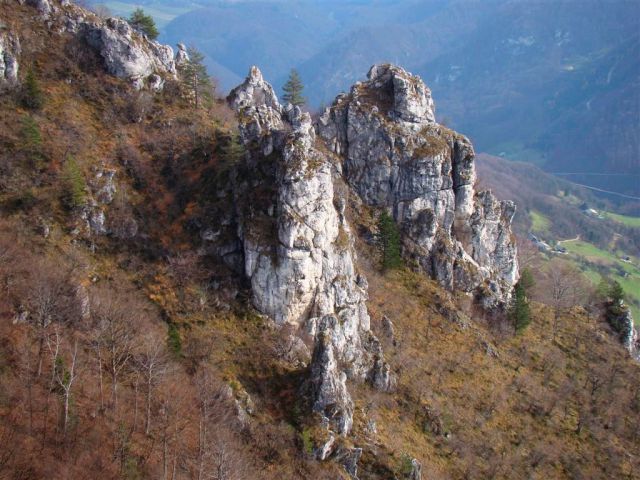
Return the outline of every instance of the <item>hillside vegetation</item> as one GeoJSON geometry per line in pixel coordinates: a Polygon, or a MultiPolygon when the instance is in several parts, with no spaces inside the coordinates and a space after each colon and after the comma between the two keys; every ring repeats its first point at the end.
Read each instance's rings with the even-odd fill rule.
{"type": "Polygon", "coordinates": [[[514,223],[516,233],[525,240],[531,232],[554,248],[557,244],[567,250],[567,254],[551,253],[544,256],[547,260],[558,257],[572,261],[589,279],[595,287],[604,279],[615,280],[622,285],[632,309],[636,323],[640,321],[640,229],[638,225],[640,217],[613,213],[619,206],[595,196],[587,190],[547,174],[533,166],[480,154],[477,164],[481,183],[495,190],[501,196],[515,199],[519,206],[514,223]],[[598,213],[586,212],[587,208],[594,209],[598,213]]]}
{"type": "MultiPolygon", "coordinates": [[[[202,225],[216,225],[230,206],[218,198],[243,151],[237,142],[236,120],[222,99],[196,109],[178,80],[167,79],[162,93],[134,90],[129,83],[105,74],[101,59],[72,35],[52,32],[30,7],[13,2],[0,10],[0,20],[21,38],[21,85],[31,71],[43,101],[40,107],[24,103],[24,87],[0,95],[0,479],[323,479],[350,478],[339,462],[314,460],[309,452],[311,415],[300,390],[308,376],[310,338],[292,346],[289,327],[280,326],[251,308],[246,284],[208,251],[201,235],[202,225]],[[107,233],[97,234],[93,215],[105,208],[107,233]],[[115,189],[111,201],[101,201],[106,180],[112,178],[115,189]]],[[[350,204],[357,217],[359,268],[370,284],[369,306],[374,330],[383,343],[398,383],[395,391],[382,393],[365,384],[351,385],[355,404],[354,434],[338,441],[363,448],[358,474],[361,479],[410,479],[412,458],[421,462],[423,479],[636,478],[640,467],[640,367],[622,348],[595,306],[590,310],[576,304],[563,306],[555,323],[553,309],[532,299],[532,324],[517,336],[503,315],[490,316],[471,307],[468,297],[448,292],[434,282],[404,268],[381,273],[370,212],[350,204]]]]}

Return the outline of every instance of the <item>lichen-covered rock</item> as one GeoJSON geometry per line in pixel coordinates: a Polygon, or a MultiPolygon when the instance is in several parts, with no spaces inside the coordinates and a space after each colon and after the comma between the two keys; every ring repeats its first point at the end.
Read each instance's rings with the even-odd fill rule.
{"type": "Polygon", "coordinates": [[[387,91],[392,100],[392,110],[382,113],[389,113],[402,121],[416,123],[435,123],[435,109],[430,91],[420,79],[419,77],[410,75],[401,68],[387,64],[372,66],[367,76],[378,91],[387,91]]]}
{"type": "Polygon", "coordinates": [[[331,150],[341,157],[343,175],[365,204],[391,213],[401,229],[403,255],[408,264],[429,274],[447,288],[478,294],[485,306],[492,308],[506,303],[518,276],[515,244],[509,227],[516,207],[510,202],[500,202],[488,192],[475,193],[473,185],[476,179],[473,147],[467,138],[436,123],[430,93],[421,80],[398,67],[387,65],[376,65],[371,68],[368,81],[355,84],[349,95],[340,95],[318,120],[317,127],[320,136],[331,150]]]}
{"type": "Polygon", "coordinates": [[[331,337],[328,330],[324,329],[319,333],[313,355],[310,382],[313,401],[312,409],[329,420],[330,424],[342,435],[348,434],[351,430],[353,423],[353,402],[346,388],[346,375],[338,370],[331,337]]]}
{"type": "MultiPolygon", "coordinates": [[[[281,106],[271,86],[265,81],[257,68],[253,66],[245,82],[230,92],[228,102],[238,112],[240,137],[247,151],[246,157],[236,169],[233,177],[237,224],[244,273],[251,286],[252,303],[258,311],[269,316],[278,324],[289,324],[308,332],[315,337],[315,348],[311,363],[312,376],[306,387],[313,406],[339,434],[346,434],[351,430],[353,406],[346,387],[346,377],[363,381],[367,379],[383,390],[391,388],[393,380],[389,365],[385,363],[379,343],[370,330],[370,320],[366,306],[367,281],[357,272],[351,230],[345,215],[345,200],[338,192],[346,187],[337,171],[334,157],[317,148],[317,139],[309,114],[291,105],[281,106]]],[[[221,230],[211,242],[226,236],[221,230]]]]}
{"type": "Polygon", "coordinates": [[[19,38],[11,33],[0,30],[0,91],[14,87],[18,82],[19,60],[21,49],[19,38]]]}
{"type": "Polygon", "coordinates": [[[40,15],[44,17],[48,17],[54,10],[54,8],[49,0],[27,0],[27,4],[33,7],[38,11],[40,15]]]}
{"type": "Polygon", "coordinates": [[[163,73],[173,76],[177,73],[173,56],[173,49],[169,46],[148,40],[136,33],[126,20],[115,18],[110,18],[103,22],[85,22],[81,27],[87,43],[99,53],[103,60],[108,73],[117,77],[129,79],[135,82],[146,78],[155,73],[163,73]]]}
{"type": "Polygon", "coordinates": [[[607,319],[609,323],[618,335],[620,342],[633,358],[640,360],[640,339],[634,323],[632,313],[628,306],[621,301],[619,304],[609,306],[607,310],[607,319]]]}
{"type": "Polygon", "coordinates": [[[331,158],[315,148],[316,138],[309,114],[301,112],[299,108],[289,106],[285,109],[280,105],[272,88],[263,78],[259,70],[253,67],[244,83],[231,92],[228,103],[239,113],[241,138],[248,151],[246,170],[252,173],[236,186],[239,232],[243,247],[245,276],[250,280],[253,304],[261,312],[270,316],[279,324],[308,325],[313,333],[314,327],[326,316],[336,354],[351,378],[365,379],[373,363],[372,355],[365,351],[371,322],[366,308],[366,280],[356,272],[350,229],[344,214],[345,203],[336,193],[335,184],[341,180],[335,177],[331,158]]]}
{"type": "Polygon", "coordinates": [[[178,50],[175,57],[175,64],[177,68],[186,64],[190,61],[190,58],[186,48],[184,44],[183,43],[179,43],[177,44],[178,50]]]}

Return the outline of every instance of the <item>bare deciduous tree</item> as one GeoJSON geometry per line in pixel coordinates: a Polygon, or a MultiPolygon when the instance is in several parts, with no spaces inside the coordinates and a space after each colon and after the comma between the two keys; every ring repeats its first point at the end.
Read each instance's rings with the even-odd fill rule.
{"type": "Polygon", "coordinates": [[[563,261],[553,261],[542,273],[541,280],[538,284],[538,295],[542,301],[553,308],[552,338],[555,342],[559,329],[559,321],[564,311],[569,308],[578,304],[583,298],[587,289],[584,278],[579,270],[573,266],[563,261]]]}
{"type": "Polygon", "coordinates": [[[114,411],[117,407],[117,388],[122,372],[129,364],[132,359],[135,342],[135,331],[133,322],[138,307],[125,299],[118,298],[110,291],[98,291],[94,297],[91,311],[95,326],[92,336],[92,342],[98,358],[100,372],[104,369],[110,377],[111,383],[111,400],[114,411]]]}
{"type": "Polygon", "coordinates": [[[198,441],[196,451],[192,458],[191,477],[195,480],[205,480],[212,479],[229,480],[243,478],[243,472],[246,466],[241,454],[241,449],[234,435],[234,427],[237,421],[235,414],[235,406],[232,392],[228,386],[216,378],[210,370],[203,368],[196,374],[195,383],[199,413],[198,420],[198,441]]]}
{"type": "Polygon", "coordinates": [[[62,426],[63,435],[66,436],[69,419],[69,412],[71,392],[73,386],[78,377],[77,366],[78,340],[74,338],[73,349],[69,354],[69,358],[66,363],[64,356],[60,354],[61,340],[59,331],[56,327],[52,336],[47,337],[47,343],[52,359],[52,379],[62,398],[63,405],[62,426]]]}
{"type": "Polygon", "coordinates": [[[541,257],[536,245],[528,239],[518,236],[516,240],[518,252],[518,263],[521,271],[527,268],[534,272],[539,272],[541,257]]]}
{"type": "Polygon", "coordinates": [[[140,373],[145,385],[146,390],[145,423],[145,434],[149,436],[151,427],[151,410],[153,395],[153,389],[167,372],[169,362],[169,358],[163,341],[156,336],[150,334],[145,337],[140,351],[136,357],[135,362],[136,368],[140,373]]]}

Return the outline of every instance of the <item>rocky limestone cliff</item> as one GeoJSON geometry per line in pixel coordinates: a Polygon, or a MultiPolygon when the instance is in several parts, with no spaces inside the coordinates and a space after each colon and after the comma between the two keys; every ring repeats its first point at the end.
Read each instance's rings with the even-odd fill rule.
{"type": "Polygon", "coordinates": [[[96,50],[103,59],[107,72],[117,77],[130,79],[137,88],[143,88],[144,80],[148,78],[151,83],[157,83],[155,76],[159,73],[175,77],[176,69],[172,48],[144,38],[129,25],[124,19],[110,18],[102,23],[84,22],[79,26],[79,31],[85,38],[88,44],[96,50]]]}
{"type": "MultiPolygon", "coordinates": [[[[436,123],[431,93],[421,80],[398,67],[382,65],[372,67],[366,82],[356,84],[349,95],[340,95],[314,126],[309,115],[297,107],[280,105],[274,91],[254,66],[243,83],[231,92],[227,101],[238,114],[240,135],[247,156],[235,170],[232,187],[236,209],[235,220],[224,223],[236,226],[239,252],[229,255],[235,242],[219,247],[243,272],[251,288],[252,302],[256,309],[281,324],[295,325],[315,336],[315,346],[307,392],[311,394],[312,406],[339,435],[350,433],[353,407],[345,382],[346,378],[367,380],[380,390],[393,389],[394,377],[377,340],[370,330],[366,279],[358,273],[352,232],[345,213],[347,200],[350,196],[379,211],[388,210],[400,227],[405,261],[411,266],[439,280],[445,287],[474,294],[486,308],[504,306],[518,277],[516,251],[509,225],[516,209],[511,202],[500,202],[489,192],[475,193],[474,151],[468,139],[436,123]]],[[[331,453],[333,440],[319,448],[323,459],[331,453]]]]}
{"type": "Polygon", "coordinates": [[[330,149],[341,157],[344,178],[366,205],[389,211],[400,227],[403,246],[403,256],[410,266],[422,270],[448,288],[476,294],[485,307],[492,308],[506,303],[518,276],[515,244],[509,228],[516,208],[512,202],[498,200],[489,192],[474,192],[475,172],[473,147],[467,138],[436,123],[430,91],[419,78],[398,67],[389,65],[375,65],[370,70],[367,81],[354,85],[349,94],[340,95],[331,107],[327,109],[317,123],[319,135],[330,149]]]}
{"type": "Polygon", "coordinates": [[[352,234],[344,214],[346,200],[338,192],[345,188],[331,157],[316,148],[316,135],[309,115],[296,107],[280,105],[272,87],[265,81],[257,68],[253,67],[244,83],[230,93],[228,100],[239,116],[241,139],[247,150],[247,158],[236,171],[234,191],[236,200],[238,232],[242,253],[242,267],[251,287],[252,301],[256,309],[272,318],[279,324],[293,324],[317,337],[312,370],[311,388],[315,410],[322,412],[339,433],[346,434],[350,430],[352,410],[342,375],[359,380],[370,379],[381,389],[392,388],[392,378],[377,341],[370,331],[370,321],[366,306],[367,280],[356,271],[352,234]],[[331,405],[332,414],[326,410],[331,405]],[[342,367],[335,365],[334,358],[342,367]]]}
{"type": "MultiPolygon", "coordinates": [[[[165,78],[176,78],[176,63],[172,48],[149,39],[142,33],[133,29],[127,21],[119,18],[102,19],[90,12],[74,5],[67,1],[41,0],[29,0],[27,4],[33,7],[41,19],[55,32],[72,34],[81,39],[98,54],[102,60],[107,73],[130,81],[137,90],[146,87],[155,92],[162,89],[165,78]]],[[[0,37],[0,53],[2,50],[2,37],[0,37]]],[[[180,54],[178,59],[183,60],[185,55],[180,54]]]]}
{"type": "Polygon", "coordinates": [[[19,38],[8,31],[2,31],[2,25],[0,25],[0,92],[4,89],[14,87],[18,82],[19,58],[21,51],[19,38]]]}
{"type": "Polygon", "coordinates": [[[640,361],[640,337],[636,329],[632,313],[628,306],[621,301],[620,304],[611,305],[608,309],[607,319],[609,323],[618,335],[620,342],[633,358],[640,361]]]}

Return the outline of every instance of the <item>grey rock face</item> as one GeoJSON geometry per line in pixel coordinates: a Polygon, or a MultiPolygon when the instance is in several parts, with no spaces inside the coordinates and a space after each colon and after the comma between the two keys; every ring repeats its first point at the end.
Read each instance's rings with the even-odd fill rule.
{"type": "Polygon", "coordinates": [[[392,109],[390,113],[395,117],[406,122],[425,123],[435,123],[435,109],[430,90],[424,84],[419,77],[410,75],[401,68],[387,64],[372,66],[368,74],[369,82],[373,82],[376,89],[383,92],[392,99],[392,109]]]}
{"type": "Polygon", "coordinates": [[[422,478],[422,466],[418,460],[414,458],[411,462],[412,466],[411,471],[409,477],[410,480],[421,480],[422,478]]]}
{"type": "Polygon", "coordinates": [[[515,245],[509,228],[516,207],[510,202],[500,202],[489,192],[476,193],[474,189],[475,175],[473,147],[467,138],[435,123],[430,93],[421,80],[398,67],[383,65],[371,67],[368,81],[354,85],[349,95],[341,95],[316,123],[319,135],[331,150],[342,158],[342,171],[348,182],[365,204],[390,212],[400,227],[403,246],[403,256],[410,265],[429,274],[446,287],[479,294],[486,307],[494,307],[507,301],[518,274],[515,245]]]}
{"type": "Polygon", "coordinates": [[[147,38],[144,34],[135,31],[125,19],[111,18],[103,20],[81,8],[73,5],[67,1],[62,1],[59,8],[50,0],[28,0],[27,3],[36,9],[49,27],[60,33],[66,32],[81,36],[91,48],[95,50],[103,60],[106,71],[111,75],[130,80],[135,88],[143,88],[148,78],[151,90],[158,91],[164,87],[162,77],[176,77],[176,69],[173,50],[170,46],[160,44],[147,38]]]}
{"type": "Polygon", "coordinates": [[[86,22],[82,26],[87,43],[98,52],[104,61],[107,72],[117,77],[129,79],[135,82],[145,79],[155,73],[163,73],[173,76],[177,73],[173,56],[173,49],[169,46],[150,41],[136,33],[126,20],[111,18],[103,22],[86,22]]]}
{"type": "Polygon", "coordinates": [[[183,43],[179,43],[177,44],[178,50],[175,59],[175,63],[177,67],[181,66],[189,62],[190,60],[188,53],[184,44],[183,43]]]}
{"type": "Polygon", "coordinates": [[[305,327],[317,340],[311,366],[313,372],[311,386],[314,409],[322,413],[340,433],[347,433],[351,427],[352,405],[344,382],[348,376],[360,380],[375,377],[380,385],[391,381],[391,374],[382,357],[382,352],[370,331],[370,319],[366,308],[367,282],[356,270],[352,234],[344,214],[345,202],[336,192],[341,181],[331,157],[316,148],[316,136],[309,114],[289,105],[285,108],[280,105],[273,89],[263,78],[259,70],[253,66],[244,83],[233,90],[228,97],[229,104],[238,112],[240,137],[247,150],[246,159],[236,172],[234,191],[236,200],[238,232],[242,250],[244,272],[251,285],[252,301],[256,309],[274,319],[276,323],[305,327]],[[336,404],[335,411],[326,410],[336,404]],[[341,364],[344,371],[338,369],[337,362],[341,364]]]}
{"type": "MultiPolygon", "coordinates": [[[[115,170],[104,168],[100,168],[95,171],[93,178],[88,183],[89,189],[85,204],[79,208],[77,213],[79,223],[76,229],[76,233],[91,236],[107,235],[110,231],[108,225],[106,212],[108,204],[111,204],[117,191],[115,179],[115,170]]],[[[137,225],[131,227],[137,231],[137,225]]]]}
{"type": "Polygon", "coordinates": [[[0,31],[0,91],[13,87],[18,83],[19,58],[21,51],[20,43],[18,37],[8,32],[4,32],[0,31]]]}
{"type": "Polygon", "coordinates": [[[365,378],[370,360],[363,352],[361,333],[369,331],[370,321],[366,307],[366,281],[356,273],[350,229],[335,194],[332,164],[315,147],[315,135],[309,115],[296,108],[285,109],[281,107],[271,86],[264,81],[259,70],[254,66],[245,82],[230,93],[229,102],[239,113],[241,138],[250,153],[247,168],[257,171],[263,169],[264,180],[255,175],[238,185],[239,222],[244,255],[244,271],[251,283],[254,306],[280,324],[287,323],[300,326],[306,323],[313,328],[326,315],[335,315],[331,335],[339,359],[348,365],[350,377],[365,378]],[[270,198],[258,200],[245,195],[250,189],[254,195],[268,192],[270,198]]]}
{"type": "Polygon", "coordinates": [[[49,0],[27,0],[27,4],[37,9],[38,12],[44,17],[48,17],[54,10],[54,8],[49,0]]]}
{"type": "MultiPolygon", "coordinates": [[[[272,109],[278,113],[282,113],[282,108],[279,103],[275,92],[270,84],[265,81],[258,67],[252,65],[249,74],[243,83],[231,91],[228,97],[228,101],[234,110],[239,111],[245,108],[254,108],[259,110],[263,107],[272,109]]],[[[277,128],[277,125],[272,126],[277,128]]]]}
{"type": "Polygon", "coordinates": [[[340,462],[352,480],[358,480],[358,463],[362,455],[362,448],[350,448],[339,452],[337,455],[337,458],[340,462]]]}
{"type": "Polygon", "coordinates": [[[621,302],[617,309],[617,315],[610,313],[607,319],[617,333],[621,343],[625,349],[629,351],[630,355],[634,358],[640,360],[640,338],[634,324],[632,313],[628,306],[621,302]]]}
{"type": "Polygon", "coordinates": [[[346,387],[346,375],[338,370],[337,364],[334,353],[334,349],[330,335],[326,329],[319,333],[313,355],[310,384],[312,389],[313,409],[327,419],[337,430],[339,434],[345,435],[350,432],[353,422],[353,403],[346,387]]]}

